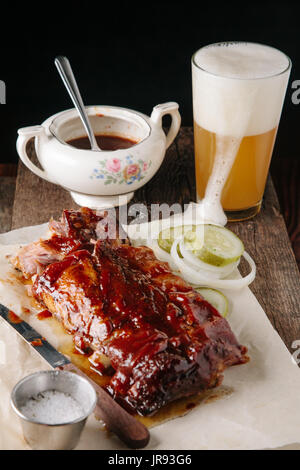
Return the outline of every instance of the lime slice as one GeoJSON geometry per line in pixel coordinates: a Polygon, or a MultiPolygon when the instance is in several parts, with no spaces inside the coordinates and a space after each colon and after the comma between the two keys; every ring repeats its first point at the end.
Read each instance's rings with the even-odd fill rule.
{"type": "Polygon", "coordinates": [[[212,225],[204,225],[203,234],[200,230],[194,231],[189,231],[185,236],[184,240],[186,247],[192,251],[194,255],[198,257],[202,261],[211,265],[220,267],[225,266],[239,260],[244,251],[244,246],[241,240],[231,231],[223,227],[212,225]]]}
{"type": "Polygon", "coordinates": [[[187,225],[166,229],[160,232],[158,239],[158,243],[160,247],[169,253],[175,239],[180,238],[184,235],[184,242],[187,249],[191,250],[193,254],[203,262],[214,266],[221,267],[225,266],[239,260],[244,251],[244,246],[241,240],[231,231],[223,227],[207,224],[200,225],[187,225]]]}
{"type": "Polygon", "coordinates": [[[195,226],[191,225],[183,225],[185,226],[180,225],[182,226],[173,227],[162,230],[159,235],[158,240],[158,245],[164,250],[169,253],[170,253],[174,240],[181,237],[191,231],[195,230],[195,226]]]}
{"type": "Polygon", "coordinates": [[[195,290],[200,293],[201,296],[215,308],[216,308],[222,317],[223,315],[224,319],[228,314],[228,300],[226,296],[224,294],[217,290],[209,288],[202,287],[200,288],[196,288],[195,290]]]}

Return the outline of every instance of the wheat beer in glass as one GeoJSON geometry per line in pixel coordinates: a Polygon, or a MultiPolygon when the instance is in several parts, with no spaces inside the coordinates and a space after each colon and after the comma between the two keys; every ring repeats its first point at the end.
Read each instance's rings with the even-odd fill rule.
{"type": "Polygon", "coordinates": [[[219,197],[229,220],[244,220],[253,216],[259,212],[285,95],[291,67],[291,62],[285,54],[274,48],[256,43],[236,42],[226,42],[206,46],[197,51],[192,58],[193,103],[195,160],[197,198],[199,202],[204,196],[219,197]]]}

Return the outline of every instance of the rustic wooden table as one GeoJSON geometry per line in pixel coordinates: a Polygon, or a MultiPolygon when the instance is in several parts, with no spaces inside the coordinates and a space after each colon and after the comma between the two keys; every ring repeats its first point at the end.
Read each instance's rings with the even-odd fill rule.
{"type": "MultiPolygon", "coordinates": [[[[251,288],[272,323],[284,341],[290,352],[294,351],[292,345],[295,340],[300,340],[300,282],[299,271],[271,178],[267,184],[262,210],[255,218],[245,222],[230,224],[230,228],[242,238],[248,251],[256,261],[257,267],[257,276],[251,288]]],[[[76,207],[69,194],[61,188],[43,181],[31,173],[23,164],[19,164],[16,183],[13,176],[2,177],[0,189],[0,231],[5,231],[28,225],[38,224],[48,221],[51,216],[58,217],[63,208],[76,207]]],[[[194,156],[193,151],[193,133],[191,128],[182,128],[180,133],[175,142],[168,151],[164,162],[159,171],[149,183],[135,194],[133,202],[142,202],[147,204],[164,202],[171,204],[175,203],[186,204],[191,200],[195,200],[194,156]]]]}

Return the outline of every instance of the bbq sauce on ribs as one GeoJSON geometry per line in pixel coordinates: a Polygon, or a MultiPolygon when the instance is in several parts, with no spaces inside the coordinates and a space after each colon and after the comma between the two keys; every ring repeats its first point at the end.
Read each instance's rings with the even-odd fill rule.
{"type": "MultiPolygon", "coordinates": [[[[106,366],[114,370],[107,390],[116,399],[143,415],[153,414],[165,404],[175,399],[193,394],[219,385],[223,378],[222,373],[226,367],[247,362],[246,348],[238,343],[227,321],[187,283],[172,273],[167,263],[158,260],[150,248],[131,246],[123,233],[115,239],[96,236],[108,229],[105,215],[98,216],[91,210],[85,208],[80,211],[65,211],[60,222],[51,221],[50,226],[53,234],[48,242],[50,246],[55,237],[61,237],[60,243],[56,238],[57,259],[44,264],[34,278],[32,293],[63,325],[67,331],[73,335],[75,343],[82,349],[94,351],[94,361],[106,357],[106,366]]],[[[23,262],[15,261],[18,268],[23,262]]],[[[24,258],[24,247],[21,254],[24,258]]],[[[33,252],[30,245],[28,251],[33,252]]]]}

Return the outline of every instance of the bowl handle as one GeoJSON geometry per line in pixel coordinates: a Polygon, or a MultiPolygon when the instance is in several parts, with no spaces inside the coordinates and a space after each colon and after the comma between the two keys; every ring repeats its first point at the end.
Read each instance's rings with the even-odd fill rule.
{"type": "Polygon", "coordinates": [[[154,107],[151,116],[151,120],[155,123],[162,127],[162,117],[167,114],[170,114],[172,119],[171,125],[168,133],[166,137],[166,149],[171,145],[179,131],[181,123],[181,118],[180,114],[178,110],[179,106],[177,102],[168,102],[166,103],[160,104],[154,107]]]}
{"type": "Polygon", "coordinates": [[[26,147],[28,142],[33,136],[37,138],[46,131],[43,126],[37,125],[39,126],[34,126],[26,127],[18,129],[18,138],[16,143],[17,151],[22,161],[28,169],[38,176],[52,183],[56,182],[48,175],[46,171],[40,169],[35,165],[31,161],[28,156],[26,147]]]}

